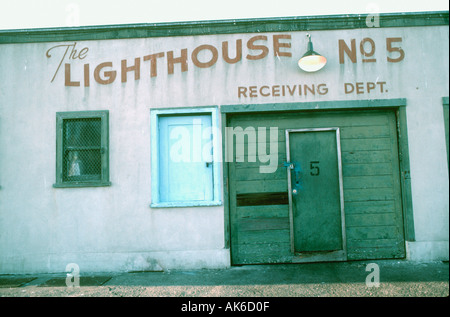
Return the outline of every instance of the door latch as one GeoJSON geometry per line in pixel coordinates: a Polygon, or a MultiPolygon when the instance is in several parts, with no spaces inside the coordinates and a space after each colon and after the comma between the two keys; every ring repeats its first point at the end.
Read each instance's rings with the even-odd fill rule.
{"type": "Polygon", "coordinates": [[[292,170],[293,168],[294,170],[294,163],[287,162],[283,162],[283,165],[281,166],[286,167],[292,170]]]}
{"type": "Polygon", "coordinates": [[[283,166],[289,168],[289,169],[294,172],[290,174],[292,175],[291,181],[292,187],[291,191],[292,195],[296,196],[302,188],[301,180],[302,180],[301,176],[302,172],[300,165],[300,163],[296,162],[285,162],[284,161],[283,166]]]}

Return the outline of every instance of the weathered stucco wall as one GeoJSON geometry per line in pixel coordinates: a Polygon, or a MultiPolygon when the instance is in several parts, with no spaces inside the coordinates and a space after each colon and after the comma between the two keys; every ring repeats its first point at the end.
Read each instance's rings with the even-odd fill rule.
{"type": "Polygon", "coordinates": [[[448,62],[448,26],[380,28],[326,31],[310,31],[315,50],[328,58],[327,67],[316,73],[305,73],[298,68],[297,61],[306,50],[306,32],[292,32],[215,35],[51,43],[3,44],[0,48],[0,273],[64,271],[67,263],[76,262],[83,271],[140,270],[156,270],[170,268],[226,267],[230,264],[229,251],[225,245],[224,207],[170,208],[151,208],[150,135],[150,108],[244,104],[281,103],[312,101],[406,98],[407,118],[414,218],[416,242],[408,242],[409,258],[423,260],[448,259],[449,184],[442,98],[449,95],[448,62]],[[55,113],[61,111],[82,111],[86,110],[109,110],[110,174],[111,186],[94,188],[52,188],[55,181],[55,113]],[[223,42],[228,42],[230,60],[236,56],[236,45],[242,41],[242,59],[235,63],[225,62],[222,49],[223,42]],[[135,80],[135,71],[128,71],[126,82],[122,82],[121,62],[125,59],[128,67],[134,65],[137,58],[140,64],[140,78],[135,80]],[[356,63],[352,62],[347,54],[339,51],[339,39],[351,48],[351,39],[355,39],[356,63]],[[174,62],[172,75],[167,57],[173,52],[174,58],[180,57],[186,48],[186,71],[182,71],[183,63],[174,62]],[[400,62],[389,62],[387,58],[399,58],[400,52],[388,50],[387,38],[401,39],[392,43],[392,47],[400,47],[405,55],[400,62]],[[112,83],[102,84],[98,82],[109,78],[103,71],[116,71],[116,78],[112,83]],[[99,68],[99,75],[95,77],[95,67],[106,62],[112,62],[112,67],[99,68]],[[363,49],[368,57],[361,54],[360,43],[366,38],[363,49]],[[89,76],[85,77],[85,64],[89,64],[89,76]],[[314,87],[314,94],[303,86],[314,87]],[[70,76],[64,66],[70,64],[70,76]],[[268,38],[255,40],[255,35],[268,38]],[[90,78],[88,87],[84,78],[90,78]],[[374,58],[375,62],[362,62],[374,58]],[[303,88],[300,96],[299,85],[303,88]]]}

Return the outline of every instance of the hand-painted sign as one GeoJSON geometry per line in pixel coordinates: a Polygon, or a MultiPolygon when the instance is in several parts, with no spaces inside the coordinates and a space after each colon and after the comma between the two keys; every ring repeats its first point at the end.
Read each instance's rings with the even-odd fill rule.
{"type": "MultiPolygon", "coordinates": [[[[128,73],[134,73],[134,80],[140,80],[142,72],[151,78],[156,77],[164,68],[168,75],[174,74],[177,69],[186,73],[192,65],[198,68],[206,68],[213,67],[220,59],[228,64],[235,64],[245,59],[251,61],[264,59],[272,52],[272,56],[288,58],[292,58],[291,45],[291,34],[272,34],[270,39],[272,45],[268,45],[269,35],[256,35],[246,40],[246,50],[244,51],[243,39],[238,39],[231,46],[228,41],[223,41],[220,48],[210,44],[203,44],[194,48],[189,55],[189,48],[159,52],[134,58],[130,61],[126,59],[121,59],[119,68],[110,61],[104,61],[94,66],[89,63],[83,65],[82,78],[73,78],[72,71],[72,61],[83,60],[88,56],[89,47],[78,48],[76,43],[56,45],[47,50],[46,57],[51,58],[54,54],[59,59],[59,63],[53,75],[52,83],[64,63],[64,85],[70,87],[83,86],[88,88],[91,84],[91,74],[97,84],[107,85],[116,81],[119,76],[122,83],[128,82],[128,73]]],[[[238,97],[256,97],[277,96],[291,94],[304,95],[309,92],[325,95],[329,91],[324,82],[313,87],[306,85],[269,85],[242,87],[238,87],[238,97]]],[[[339,38],[338,43],[339,64],[352,63],[358,63],[356,39],[344,40],[339,38]]],[[[402,40],[401,36],[386,38],[386,61],[390,63],[397,63],[405,59],[405,51],[400,47],[402,40]]],[[[378,61],[375,57],[376,44],[373,39],[366,37],[360,41],[359,50],[362,63],[373,63],[378,61]]],[[[345,83],[345,94],[364,91],[369,92],[376,89],[385,92],[383,86],[386,82],[380,81],[362,83],[345,83]]]]}

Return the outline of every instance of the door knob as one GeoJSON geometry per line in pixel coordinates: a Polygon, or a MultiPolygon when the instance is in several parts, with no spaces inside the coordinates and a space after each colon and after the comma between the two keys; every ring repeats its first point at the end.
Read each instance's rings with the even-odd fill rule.
{"type": "Polygon", "coordinates": [[[299,194],[299,192],[302,188],[301,182],[302,176],[301,178],[302,173],[301,166],[300,168],[300,163],[296,162],[294,164],[293,162],[294,167],[292,170],[293,173],[291,175],[293,174],[293,181],[292,179],[293,188],[292,193],[294,196],[299,194]]]}

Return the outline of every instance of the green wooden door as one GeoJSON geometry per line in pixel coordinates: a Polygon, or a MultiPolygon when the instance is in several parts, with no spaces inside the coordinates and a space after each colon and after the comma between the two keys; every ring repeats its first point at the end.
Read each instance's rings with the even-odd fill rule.
{"type": "Polygon", "coordinates": [[[338,141],[339,129],[309,129],[305,130],[292,130],[287,132],[287,145],[289,152],[288,160],[292,165],[288,179],[291,191],[293,242],[295,253],[343,250],[342,219],[341,193],[340,182],[341,177],[340,158],[340,150],[338,141]]]}
{"type": "MultiPolygon", "coordinates": [[[[287,177],[288,173],[294,173],[284,164],[289,161],[286,149],[286,130],[307,129],[339,128],[340,138],[344,213],[344,243],[348,260],[403,258],[405,254],[402,207],[397,139],[396,116],[394,111],[377,110],[361,111],[308,112],[261,114],[252,113],[231,115],[227,116],[227,127],[239,127],[248,131],[252,128],[265,127],[268,132],[270,127],[278,127],[278,168],[272,173],[260,173],[260,166],[268,165],[257,158],[249,161],[248,148],[260,145],[257,132],[251,138],[245,137],[245,160],[228,162],[230,240],[232,263],[237,264],[296,262],[302,249],[301,244],[297,251],[293,248],[294,224],[289,209],[289,189],[287,177]]],[[[327,167],[335,164],[332,159],[336,150],[326,145],[319,147],[324,151],[318,159],[313,156],[306,157],[301,169],[308,174],[312,182],[315,172],[325,173],[327,167]],[[328,162],[322,155],[331,159],[328,162]]],[[[335,243],[321,241],[322,248],[309,243],[311,250],[321,250],[339,248],[337,217],[333,217],[335,224],[322,231],[335,243]]],[[[304,190],[313,190],[309,196],[319,201],[330,200],[335,206],[337,193],[332,194],[333,200],[323,192],[305,183],[304,190]]],[[[327,177],[326,189],[336,191],[338,178],[335,171],[327,177]]],[[[318,137],[327,144],[332,145],[331,137],[324,134],[318,137]]],[[[226,146],[237,146],[236,140],[227,140],[226,146]]],[[[310,211],[319,214],[323,212],[319,205],[310,211]]],[[[318,229],[321,225],[313,225],[310,227],[318,229]]],[[[318,217],[317,221],[322,221],[324,217],[318,217]]],[[[269,132],[265,140],[269,140],[269,132]]]]}

